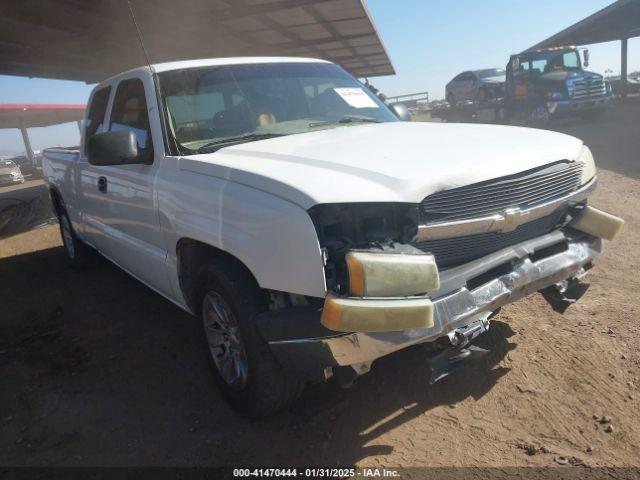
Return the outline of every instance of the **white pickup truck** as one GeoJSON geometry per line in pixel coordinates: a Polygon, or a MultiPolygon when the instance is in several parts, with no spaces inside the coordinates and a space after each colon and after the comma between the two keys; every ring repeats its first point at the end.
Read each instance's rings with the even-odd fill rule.
{"type": "Polygon", "coordinates": [[[128,71],[98,84],[91,94],[79,150],[51,149],[45,152],[44,169],[70,263],[84,268],[96,251],[202,321],[215,379],[232,404],[251,415],[265,415],[291,403],[307,383],[335,377],[345,385],[367,371],[375,359],[414,344],[430,344],[433,382],[480,354],[469,342],[489,327],[489,318],[499,307],[539,290],[559,309],[577,298],[581,279],[601,251],[603,238],[612,239],[623,221],[587,205],[587,198],[596,186],[596,170],[590,150],[577,138],[541,130],[497,126],[406,122],[339,66],[320,60],[293,58],[228,58],[159,64],[128,71]]]}

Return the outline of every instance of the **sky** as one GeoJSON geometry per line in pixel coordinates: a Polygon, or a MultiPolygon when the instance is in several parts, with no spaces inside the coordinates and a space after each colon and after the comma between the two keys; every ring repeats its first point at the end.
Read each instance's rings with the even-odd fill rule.
{"type": "MultiPolygon", "coordinates": [[[[388,96],[428,91],[431,99],[443,98],[445,84],[455,75],[465,70],[505,66],[510,54],[520,52],[572,24],[610,4],[613,0],[492,0],[481,2],[474,0],[365,0],[396,71],[396,75],[369,79],[372,83],[388,96]]],[[[78,82],[5,76],[0,75],[0,103],[85,103],[93,86],[78,82]]],[[[78,145],[79,133],[76,123],[50,127],[29,129],[32,147],[37,150],[48,147],[78,145]]],[[[590,46],[590,70],[603,73],[609,68],[616,74],[620,74],[620,41],[590,46]]],[[[0,130],[0,155],[21,153],[24,149],[20,132],[16,130],[0,130]]],[[[640,38],[629,39],[628,72],[640,69],[640,38]]]]}

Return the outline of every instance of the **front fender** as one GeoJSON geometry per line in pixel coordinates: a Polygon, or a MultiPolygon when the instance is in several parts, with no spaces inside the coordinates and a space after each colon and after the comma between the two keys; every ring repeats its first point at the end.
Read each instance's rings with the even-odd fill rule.
{"type": "Polygon", "coordinates": [[[174,283],[178,288],[176,247],[180,239],[189,238],[213,246],[234,256],[248,268],[262,288],[282,291],[323,298],[327,294],[322,256],[316,232],[310,217],[304,209],[286,200],[260,190],[216,177],[188,172],[180,172],[181,182],[163,182],[158,199],[161,216],[160,220],[168,247],[167,263],[174,283]]]}

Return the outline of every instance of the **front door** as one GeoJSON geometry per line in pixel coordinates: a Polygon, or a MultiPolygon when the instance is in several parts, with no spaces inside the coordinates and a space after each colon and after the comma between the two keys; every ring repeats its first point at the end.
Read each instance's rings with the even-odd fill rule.
{"type": "Polygon", "coordinates": [[[165,294],[170,294],[171,290],[165,270],[166,251],[163,245],[155,192],[156,175],[163,158],[162,138],[153,138],[148,105],[156,102],[148,94],[152,89],[152,85],[145,86],[142,78],[133,77],[120,80],[115,87],[106,131],[133,131],[137,138],[140,155],[147,160],[146,164],[137,164],[110,166],[90,166],[86,171],[92,177],[84,190],[93,189],[93,218],[97,231],[96,246],[107,256],[134,275],[165,294]]]}

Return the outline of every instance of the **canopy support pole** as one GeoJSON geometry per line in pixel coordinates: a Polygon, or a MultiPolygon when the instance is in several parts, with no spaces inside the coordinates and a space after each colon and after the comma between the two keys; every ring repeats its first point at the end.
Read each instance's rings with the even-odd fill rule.
{"type": "Polygon", "coordinates": [[[628,38],[621,38],[621,94],[622,98],[626,98],[627,88],[627,60],[628,42],[628,38]]]}
{"type": "Polygon", "coordinates": [[[82,121],[80,120],[76,120],[76,121],[80,135],[82,135],[82,121]]]}
{"type": "Polygon", "coordinates": [[[20,128],[25,148],[26,154],[28,158],[34,167],[37,167],[36,162],[35,155],[32,149],[27,129],[24,125],[20,128]]]}

